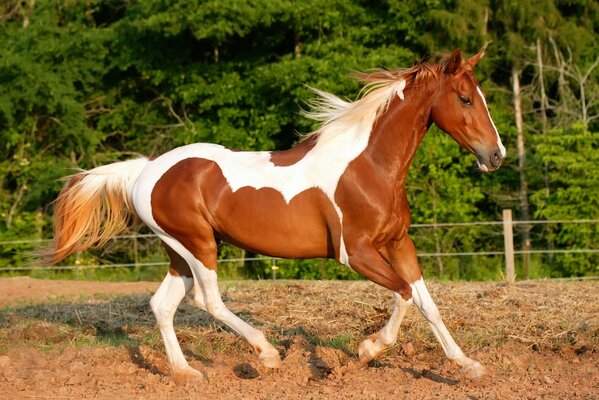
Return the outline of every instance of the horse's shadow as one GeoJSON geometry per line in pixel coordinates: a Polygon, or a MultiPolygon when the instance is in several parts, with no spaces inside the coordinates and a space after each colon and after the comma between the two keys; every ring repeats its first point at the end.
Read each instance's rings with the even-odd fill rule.
{"type": "MultiPolygon", "coordinates": [[[[64,325],[95,338],[98,343],[126,349],[131,362],[153,374],[167,375],[167,371],[161,369],[146,359],[139,348],[146,342],[146,338],[139,338],[139,331],[145,328],[157,330],[155,318],[149,306],[151,295],[130,295],[115,297],[110,296],[72,303],[37,304],[0,309],[0,330],[8,329],[20,322],[40,321],[64,325]]],[[[325,379],[333,372],[333,368],[318,354],[317,347],[326,347],[339,350],[351,358],[356,359],[358,355],[346,345],[322,339],[316,332],[311,332],[300,326],[289,328],[255,319],[251,312],[237,310],[236,314],[244,321],[256,327],[277,332],[277,345],[284,360],[293,346],[299,344],[303,351],[307,352],[312,375],[311,379],[316,381],[325,379]]],[[[213,319],[210,315],[184,300],[177,311],[174,323],[175,327],[216,329],[234,333],[229,327],[213,319]]],[[[454,385],[458,382],[427,371],[419,372],[410,368],[401,368],[416,379],[423,378],[450,385],[454,385]]],[[[239,378],[250,379],[258,376],[256,370],[247,363],[240,363],[234,367],[233,371],[239,378]]],[[[187,358],[209,367],[215,363],[212,359],[198,354],[187,346],[183,348],[187,358]]],[[[61,338],[52,338],[52,332],[46,331],[46,340],[59,342],[61,338]]],[[[373,368],[388,366],[377,361],[373,361],[368,365],[373,368]]],[[[27,335],[20,337],[16,335],[15,340],[28,340],[27,335]]]]}
{"type": "MultiPolygon", "coordinates": [[[[125,348],[132,363],[154,374],[167,376],[167,372],[145,359],[140,348],[147,338],[139,338],[139,330],[158,330],[155,318],[149,306],[151,295],[131,295],[117,297],[107,296],[85,301],[64,303],[48,303],[5,308],[0,310],[0,329],[12,330],[12,339],[18,341],[35,340],[44,344],[54,344],[64,340],[64,332],[54,329],[39,329],[39,333],[32,332],[35,328],[26,327],[31,322],[37,321],[68,326],[71,333],[67,339],[95,338],[96,343],[125,348]],[[17,332],[13,327],[18,324],[25,325],[22,332],[17,332]]],[[[175,326],[200,327],[208,328],[215,324],[209,315],[183,301],[175,317],[175,326]]],[[[185,348],[186,355],[207,366],[212,365],[212,360],[198,355],[191,350],[185,348]]]]}

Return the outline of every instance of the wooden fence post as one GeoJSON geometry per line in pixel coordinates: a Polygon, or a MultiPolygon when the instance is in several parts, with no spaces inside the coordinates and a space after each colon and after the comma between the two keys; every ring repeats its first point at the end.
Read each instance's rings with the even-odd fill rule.
{"type": "Polygon", "coordinates": [[[506,271],[506,278],[508,283],[515,283],[514,256],[513,232],[512,217],[512,213],[511,209],[503,209],[503,222],[504,244],[505,251],[506,271]]]}
{"type": "Polygon", "coordinates": [[[271,263],[272,279],[275,280],[277,279],[276,272],[279,269],[275,262],[275,259],[273,258],[271,258],[271,263]]]}

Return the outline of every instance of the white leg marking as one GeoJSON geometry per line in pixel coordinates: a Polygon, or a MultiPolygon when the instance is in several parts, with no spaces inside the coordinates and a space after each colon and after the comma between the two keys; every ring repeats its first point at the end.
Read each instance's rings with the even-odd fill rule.
{"type": "Polygon", "coordinates": [[[359,359],[363,362],[367,362],[375,358],[383,351],[396,343],[400,326],[410,305],[413,303],[413,299],[405,300],[396,292],[393,293],[394,301],[394,308],[391,317],[387,323],[377,334],[370,338],[368,338],[361,343],[359,349],[359,359]]]}
{"type": "Polygon", "coordinates": [[[217,319],[224,323],[240,335],[244,337],[257,353],[259,358],[264,365],[271,368],[276,368],[281,366],[281,360],[278,352],[266,339],[262,331],[256,329],[242,320],[228,309],[223,302],[219,290],[217,283],[217,275],[215,271],[208,269],[198,260],[196,260],[194,268],[198,273],[204,289],[204,297],[207,311],[217,319]]]}
{"type": "Polygon", "coordinates": [[[208,311],[205,303],[205,297],[201,284],[197,281],[195,277],[193,278],[194,284],[194,301],[197,306],[202,310],[207,312],[208,311]]]}
{"type": "MultiPolygon", "coordinates": [[[[217,283],[217,276],[216,271],[206,268],[201,261],[197,260],[190,252],[175,239],[161,235],[160,238],[181,255],[188,263],[194,276],[196,287],[201,287],[201,293],[204,299],[203,305],[207,311],[217,319],[227,325],[241,336],[243,336],[258,354],[258,357],[265,366],[271,368],[277,368],[281,366],[281,360],[278,352],[266,339],[262,331],[254,328],[239,318],[226,307],[222,300],[217,283]]],[[[196,301],[200,304],[197,298],[199,293],[195,291],[196,301]]]]}
{"type": "Polygon", "coordinates": [[[430,294],[423,280],[423,278],[411,284],[413,300],[416,305],[424,317],[429,323],[433,333],[441,345],[447,357],[462,366],[464,372],[471,378],[475,378],[484,375],[484,367],[477,361],[471,359],[466,356],[455,342],[442,320],[439,311],[430,294]]]}
{"type": "Polygon", "coordinates": [[[150,304],[157,320],[160,331],[165,345],[165,349],[171,368],[175,374],[183,372],[189,375],[194,375],[198,378],[202,377],[201,373],[191,368],[188,364],[182,352],[174,330],[173,321],[176,310],[186,293],[190,290],[193,285],[193,279],[179,276],[174,276],[169,273],[165,278],[157,291],[151,299],[150,304]]]}

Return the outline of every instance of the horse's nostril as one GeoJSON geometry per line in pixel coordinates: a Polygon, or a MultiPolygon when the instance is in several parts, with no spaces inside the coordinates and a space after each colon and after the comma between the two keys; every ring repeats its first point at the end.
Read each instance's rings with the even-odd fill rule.
{"type": "Polygon", "coordinates": [[[499,167],[499,166],[501,163],[502,157],[500,152],[499,151],[495,151],[492,155],[490,160],[493,167],[499,167]]]}

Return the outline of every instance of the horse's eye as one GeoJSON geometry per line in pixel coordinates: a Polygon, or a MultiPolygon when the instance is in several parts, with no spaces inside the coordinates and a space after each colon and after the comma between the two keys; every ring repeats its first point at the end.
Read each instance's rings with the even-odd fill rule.
{"type": "Polygon", "coordinates": [[[466,96],[459,96],[461,102],[465,105],[472,105],[472,101],[470,97],[466,96]]]}

